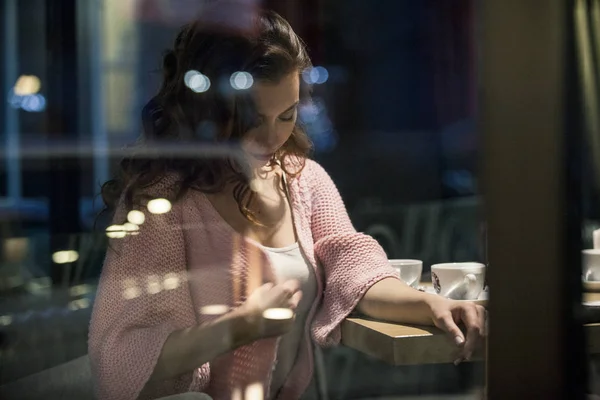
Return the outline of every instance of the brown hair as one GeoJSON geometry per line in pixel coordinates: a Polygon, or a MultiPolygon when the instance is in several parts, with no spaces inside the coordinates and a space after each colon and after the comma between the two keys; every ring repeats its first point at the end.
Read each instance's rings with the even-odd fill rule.
{"type": "MultiPolygon", "coordinates": [[[[163,61],[163,83],[158,93],[142,110],[143,133],[139,146],[173,143],[180,144],[210,142],[222,143],[237,142],[253,127],[256,116],[254,105],[247,91],[235,91],[228,82],[231,75],[239,70],[249,73],[255,81],[277,82],[286,75],[295,71],[300,73],[312,65],[304,45],[286,20],[273,11],[257,11],[250,20],[249,29],[231,29],[222,24],[198,20],[183,27],[176,38],[173,49],[166,52],[163,61]],[[208,78],[211,84],[209,90],[198,94],[186,86],[185,78],[187,71],[197,71],[208,78]]],[[[166,154],[156,158],[128,157],[122,160],[116,177],[103,185],[101,192],[107,210],[113,210],[122,198],[128,209],[142,206],[143,190],[169,175],[176,175],[178,183],[174,194],[175,200],[189,189],[215,193],[222,190],[227,183],[235,182],[234,197],[242,214],[251,221],[256,221],[249,207],[254,195],[248,184],[248,176],[241,172],[247,167],[232,159],[182,158],[166,154]]],[[[293,176],[301,171],[312,145],[298,121],[289,139],[276,154],[285,173],[293,176]],[[300,161],[299,167],[290,172],[286,166],[289,157],[300,161]]],[[[310,88],[300,79],[300,101],[310,101],[310,88]]]]}

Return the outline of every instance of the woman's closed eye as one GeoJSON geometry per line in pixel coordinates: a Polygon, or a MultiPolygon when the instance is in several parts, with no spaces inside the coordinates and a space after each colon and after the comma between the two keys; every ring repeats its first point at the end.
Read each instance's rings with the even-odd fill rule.
{"type": "Polygon", "coordinates": [[[279,120],[285,122],[289,122],[293,120],[295,118],[296,114],[296,108],[293,109],[279,116],[279,120]]]}

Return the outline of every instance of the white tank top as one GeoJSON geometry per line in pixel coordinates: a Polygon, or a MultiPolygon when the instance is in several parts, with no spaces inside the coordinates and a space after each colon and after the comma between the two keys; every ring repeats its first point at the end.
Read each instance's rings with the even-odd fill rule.
{"type": "Polygon", "coordinates": [[[304,329],[307,315],[315,298],[317,286],[313,269],[301,250],[298,243],[281,248],[273,248],[261,246],[266,252],[270,259],[278,283],[295,278],[300,282],[302,293],[302,298],[296,310],[296,318],[292,330],[285,335],[280,340],[276,363],[274,367],[270,392],[272,399],[283,385],[295,362],[300,344],[304,337],[304,329]]]}

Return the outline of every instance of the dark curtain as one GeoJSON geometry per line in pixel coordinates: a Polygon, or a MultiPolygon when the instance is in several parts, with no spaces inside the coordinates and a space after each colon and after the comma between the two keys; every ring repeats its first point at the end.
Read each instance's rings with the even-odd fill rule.
{"type": "Polygon", "coordinates": [[[442,1],[428,0],[429,23],[428,28],[430,59],[432,67],[432,77],[434,85],[435,111],[438,127],[443,127],[474,116],[476,112],[476,40],[477,36],[476,27],[476,0],[442,1]]]}
{"type": "Polygon", "coordinates": [[[582,176],[583,182],[585,213],[588,218],[600,218],[599,196],[600,180],[600,45],[600,0],[575,0],[574,16],[576,61],[579,85],[578,90],[583,110],[582,114],[583,122],[582,126],[584,131],[583,168],[582,176]]]}

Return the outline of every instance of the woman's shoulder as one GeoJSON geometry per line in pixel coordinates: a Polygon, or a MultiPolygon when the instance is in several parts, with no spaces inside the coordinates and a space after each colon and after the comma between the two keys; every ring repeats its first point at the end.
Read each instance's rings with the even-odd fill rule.
{"type": "Polygon", "coordinates": [[[293,177],[305,182],[309,183],[320,179],[324,176],[328,176],[326,172],[318,162],[312,159],[305,157],[299,158],[291,157],[285,160],[284,164],[286,172],[293,177]]]}
{"type": "Polygon", "coordinates": [[[300,180],[305,187],[312,191],[320,188],[329,186],[331,183],[331,179],[329,175],[323,167],[316,161],[312,159],[307,158],[304,162],[304,166],[302,170],[299,175],[300,180]]]}
{"type": "Polygon", "coordinates": [[[178,216],[181,204],[186,202],[188,196],[186,191],[182,191],[182,181],[178,175],[174,173],[165,173],[152,181],[135,187],[128,186],[123,192],[115,210],[114,217],[115,221],[121,220],[126,217],[130,211],[135,210],[141,211],[145,214],[168,214],[157,209],[156,212],[151,208],[156,208],[169,209],[168,213],[171,218],[178,216]]]}

